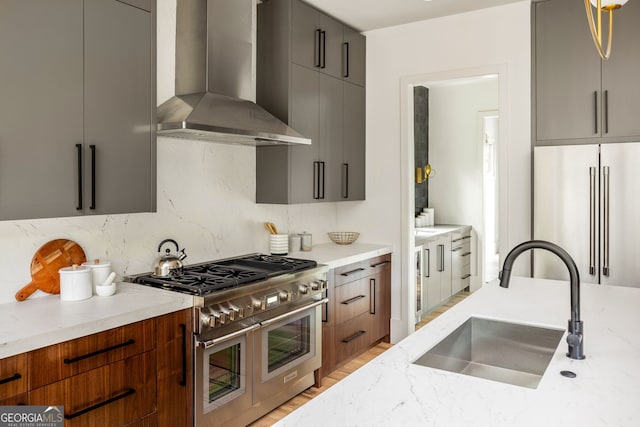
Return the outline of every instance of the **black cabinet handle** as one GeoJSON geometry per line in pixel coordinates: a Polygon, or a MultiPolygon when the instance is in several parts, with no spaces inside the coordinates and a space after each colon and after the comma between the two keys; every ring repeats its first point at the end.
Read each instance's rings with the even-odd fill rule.
{"type": "Polygon", "coordinates": [[[15,373],[15,374],[11,376],[6,378],[0,379],[0,385],[5,384],[10,382],[15,381],[23,377],[22,376],[20,373],[15,373]]]}
{"type": "Polygon", "coordinates": [[[78,204],[76,208],[78,210],[83,210],[83,187],[82,164],[82,144],[76,144],[77,154],[77,167],[78,189],[78,204]]]}
{"type": "Polygon", "coordinates": [[[341,304],[345,305],[349,305],[358,301],[367,297],[364,295],[359,295],[342,302],[341,304]]]}
{"type": "Polygon", "coordinates": [[[425,255],[423,258],[426,262],[426,272],[425,277],[429,278],[430,276],[430,249],[425,249],[426,254],[425,255]]]}
{"type": "Polygon", "coordinates": [[[326,69],[326,31],[322,30],[320,34],[321,44],[322,49],[321,50],[321,63],[320,68],[324,69],[325,67],[326,69]]]}
{"type": "Polygon", "coordinates": [[[467,274],[461,277],[462,281],[463,280],[468,278],[471,277],[471,274],[467,274]]]}
{"type": "Polygon", "coordinates": [[[367,331],[360,330],[354,334],[342,340],[343,343],[348,343],[365,334],[366,332],[367,331]]]}
{"type": "Polygon", "coordinates": [[[370,314],[376,314],[376,279],[371,277],[370,282],[370,296],[371,294],[370,303],[370,314]]]}
{"type": "Polygon", "coordinates": [[[342,179],[343,177],[342,184],[342,197],[344,198],[348,198],[349,196],[348,188],[349,178],[349,173],[348,175],[349,168],[349,164],[347,163],[343,163],[342,168],[342,179]]]}
{"type": "Polygon", "coordinates": [[[391,261],[387,260],[371,265],[372,268],[378,268],[387,265],[391,263],[391,261]]]}
{"type": "Polygon", "coordinates": [[[608,90],[605,90],[604,93],[604,133],[608,133],[609,128],[608,117],[608,90]]]}
{"type": "Polygon", "coordinates": [[[320,182],[319,188],[319,198],[321,199],[325,199],[325,164],[324,160],[319,162],[320,166],[320,175],[319,184],[320,182]]]}
{"type": "Polygon", "coordinates": [[[348,79],[349,75],[349,43],[344,41],[343,46],[343,77],[348,79]]]}
{"type": "Polygon", "coordinates": [[[359,268],[343,273],[340,274],[343,276],[349,276],[353,274],[358,272],[363,271],[366,269],[364,268],[359,268]]]}
{"type": "Polygon", "coordinates": [[[598,92],[594,90],[594,125],[595,123],[594,133],[597,134],[598,132],[598,92]]]}
{"type": "Polygon", "coordinates": [[[187,386],[187,333],[185,324],[179,324],[182,334],[182,376],[181,380],[179,384],[182,386],[187,386]]]}
{"type": "MultiPolygon", "coordinates": [[[[324,304],[324,309],[322,321],[324,323],[329,323],[329,304],[328,302],[324,304]]],[[[324,298],[328,300],[329,296],[328,293],[329,295],[328,289],[325,289],[324,294],[324,298]]]]}
{"type": "Polygon", "coordinates": [[[314,45],[315,49],[314,54],[314,65],[319,68],[321,65],[321,32],[320,28],[315,30],[314,39],[314,45]]]}
{"type": "Polygon", "coordinates": [[[96,209],[96,202],[95,204],[96,196],[96,145],[90,145],[91,155],[91,200],[90,209],[92,210],[96,209]]]}
{"type": "Polygon", "coordinates": [[[99,403],[93,405],[81,410],[74,413],[68,414],[63,417],[66,419],[72,419],[109,404],[124,398],[137,392],[134,388],[130,388],[125,391],[111,398],[99,403]]]}
{"type": "Polygon", "coordinates": [[[66,364],[70,364],[92,357],[111,351],[117,349],[136,343],[134,339],[130,339],[127,341],[119,344],[89,353],[69,359],[66,358],[62,361],[66,364]]]}
{"type": "Polygon", "coordinates": [[[313,198],[317,200],[318,199],[320,199],[320,162],[314,160],[313,165],[313,198]]]}

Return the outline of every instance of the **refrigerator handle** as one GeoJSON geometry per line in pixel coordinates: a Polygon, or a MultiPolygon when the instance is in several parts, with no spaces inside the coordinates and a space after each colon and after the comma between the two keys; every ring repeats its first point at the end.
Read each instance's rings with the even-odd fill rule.
{"type": "Polygon", "coordinates": [[[593,276],[596,274],[596,263],[595,259],[596,255],[596,246],[595,248],[596,237],[596,167],[589,167],[590,177],[590,227],[589,250],[589,274],[593,276]]]}
{"type": "Polygon", "coordinates": [[[604,276],[609,276],[609,167],[607,166],[602,167],[603,173],[603,182],[604,186],[603,193],[603,240],[604,244],[603,265],[603,270],[602,272],[604,276]]]}

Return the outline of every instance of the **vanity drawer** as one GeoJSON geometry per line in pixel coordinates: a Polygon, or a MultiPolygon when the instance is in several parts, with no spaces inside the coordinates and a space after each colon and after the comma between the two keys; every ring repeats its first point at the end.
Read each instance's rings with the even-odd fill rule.
{"type": "Polygon", "coordinates": [[[27,353],[21,354],[2,359],[0,362],[0,401],[16,395],[23,393],[27,391],[27,353]]]}
{"type": "Polygon", "coordinates": [[[155,321],[151,319],[135,323],[39,349],[29,353],[29,364],[30,368],[29,383],[29,388],[34,389],[95,368],[142,353],[151,349],[155,348],[155,321]]]}

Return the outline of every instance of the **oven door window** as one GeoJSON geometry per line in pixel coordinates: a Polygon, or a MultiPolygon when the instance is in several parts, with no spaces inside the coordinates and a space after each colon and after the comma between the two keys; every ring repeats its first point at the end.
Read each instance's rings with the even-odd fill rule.
{"type": "Polygon", "coordinates": [[[271,325],[262,331],[262,337],[263,357],[263,379],[267,380],[315,355],[315,321],[316,311],[313,309],[284,320],[277,324],[271,325]]]}
{"type": "Polygon", "coordinates": [[[205,356],[203,361],[204,365],[204,372],[208,374],[208,380],[204,384],[205,405],[208,409],[212,409],[230,401],[240,395],[244,394],[246,389],[246,374],[245,370],[246,362],[246,345],[245,336],[223,343],[218,346],[212,348],[205,356]]]}

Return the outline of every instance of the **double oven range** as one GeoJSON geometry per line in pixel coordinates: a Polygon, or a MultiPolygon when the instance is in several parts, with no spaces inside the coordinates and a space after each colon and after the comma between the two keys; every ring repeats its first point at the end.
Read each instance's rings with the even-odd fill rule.
{"type": "Polygon", "coordinates": [[[192,294],[196,302],[194,309],[194,405],[196,426],[245,425],[258,418],[314,384],[314,373],[321,367],[321,322],[326,308],[326,276],[328,268],[313,261],[268,255],[253,254],[240,257],[186,266],[182,271],[167,277],[157,277],[148,273],[126,278],[136,283],[192,294]]]}

